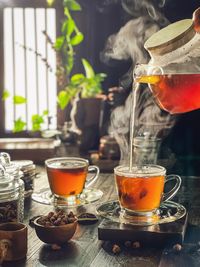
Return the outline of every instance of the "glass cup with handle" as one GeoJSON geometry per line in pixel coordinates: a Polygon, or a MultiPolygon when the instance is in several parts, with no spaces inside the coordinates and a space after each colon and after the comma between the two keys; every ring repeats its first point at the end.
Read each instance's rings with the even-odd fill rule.
{"type": "Polygon", "coordinates": [[[89,166],[88,160],[82,158],[70,157],[62,157],[58,158],[52,158],[45,161],[49,185],[52,193],[57,200],[61,200],[66,205],[76,205],[80,203],[80,197],[83,192],[84,188],[90,187],[97,179],[99,175],[99,168],[94,165],[89,166]],[[88,178],[88,173],[95,172],[90,178],[88,178]]]}
{"type": "Polygon", "coordinates": [[[134,219],[144,221],[150,222],[156,219],[158,209],[159,209],[161,202],[167,201],[173,198],[178,191],[181,185],[181,177],[177,175],[166,175],[166,170],[163,166],[148,164],[146,165],[134,165],[130,171],[129,166],[117,166],[114,170],[115,179],[119,202],[124,215],[134,220],[134,219]],[[173,180],[177,181],[176,182],[173,188],[168,192],[164,193],[165,184],[173,180]]]}

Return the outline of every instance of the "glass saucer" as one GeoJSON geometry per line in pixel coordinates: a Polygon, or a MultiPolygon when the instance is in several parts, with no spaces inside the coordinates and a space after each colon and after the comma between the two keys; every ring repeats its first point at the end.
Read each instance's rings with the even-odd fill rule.
{"type": "Polygon", "coordinates": [[[115,200],[107,202],[101,204],[96,208],[96,212],[101,216],[115,222],[143,226],[148,225],[161,224],[173,222],[180,219],[186,214],[186,210],[185,207],[179,204],[172,201],[167,201],[162,203],[156,213],[155,213],[151,216],[132,216],[128,214],[126,214],[120,206],[119,201],[115,200]]]}
{"type": "Polygon", "coordinates": [[[74,200],[73,198],[71,203],[68,201],[67,203],[64,198],[56,199],[48,187],[37,192],[34,192],[32,195],[32,199],[37,202],[43,204],[50,205],[59,206],[76,207],[92,203],[98,200],[103,196],[103,192],[100,190],[92,188],[88,189],[84,189],[82,193],[76,201],[74,204],[74,200]]]}

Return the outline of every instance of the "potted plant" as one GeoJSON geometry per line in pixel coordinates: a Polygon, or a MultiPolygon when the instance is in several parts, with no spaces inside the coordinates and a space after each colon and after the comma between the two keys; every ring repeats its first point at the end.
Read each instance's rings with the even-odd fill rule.
{"type": "MultiPolygon", "coordinates": [[[[77,104],[80,102],[100,101],[98,100],[87,100],[90,99],[94,99],[102,93],[102,88],[101,84],[106,75],[102,73],[96,74],[88,61],[84,58],[81,59],[84,71],[84,73],[77,73],[72,75],[74,64],[75,52],[74,48],[82,42],[84,38],[84,34],[79,29],[70,12],[76,12],[81,11],[81,5],[75,0],[63,0],[64,19],[61,26],[61,34],[56,39],[55,43],[49,38],[48,33],[44,31],[43,33],[46,37],[47,42],[49,42],[56,53],[57,65],[56,75],[58,83],[58,89],[57,102],[59,110],[58,114],[63,114],[65,110],[71,102],[72,108],[72,121],[75,122],[76,113],[75,110],[79,110],[77,104]]],[[[48,117],[48,110],[44,110],[42,114],[32,114],[32,130],[36,132],[40,131],[43,123],[48,117]]],[[[25,130],[26,124],[20,117],[14,123],[14,127],[13,132],[17,133],[25,130]]],[[[27,102],[26,98],[17,95],[13,97],[14,105],[20,105],[24,104],[27,102]]],[[[47,68],[51,69],[47,60],[37,51],[32,50],[36,55],[42,59],[47,68]]],[[[6,89],[3,94],[3,101],[10,97],[9,93],[6,89]]],[[[47,0],[47,4],[50,6],[54,4],[57,0],[47,0]]],[[[25,49],[29,49],[31,52],[31,48],[22,46],[25,49]]],[[[65,122],[58,118],[58,122],[65,122]]],[[[75,124],[73,124],[73,128],[75,131],[75,124]]]]}
{"type": "Polygon", "coordinates": [[[90,63],[84,58],[81,59],[84,70],[84,73],[78,73],[71,75],[73,69],[75,52],[74,51],[74,47],[78,45],[83,41],[84,37],[83,33],[80,32],[75,22],[70,13],[70,11],[81,11],[81,6],[74,0],[64,0],[63,4],[64,8],[65,20],[63,21],[61,29],[62,35],[57,38],[54,48],[56,49],[58,61],[58,81],[60,81],[60,90],[58,94],[58,105],[62,111],[71,103],[72,104],[71,115],[70,115],[72,123],[71,131],[78,135],[80,139],[80,147],[82,151],[86,151],[91,148],[94,148],[96,143],[98,143],[98,132],[102,95],[102,82],[106,76],[104,73],[100,73],[96,74],[90,63]]]}

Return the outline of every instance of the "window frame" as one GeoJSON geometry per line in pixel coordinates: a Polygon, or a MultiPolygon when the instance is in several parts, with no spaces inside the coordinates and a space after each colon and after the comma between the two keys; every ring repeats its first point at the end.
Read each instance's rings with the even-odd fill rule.
{"type": "MultiPolygon", "coordinates": [[[[5,109],[4,104],[5,104],[2,98],[4,87],[4,35],[4,31],[3,18],[4,8],[18,8],[16,7],[25,8],[48,8],[47,1],[45,0],[0,0],[0,56],[1,60],[0,69],[0,137],[33,137],[38,136],[41,134],[39,133],[34,133],[34,134],[30,131],[24,131],[19,133],[15,133],[8,131],[5,130],[5,109]]],[[[56,36],[59,36],[61,32],[60,31],[60,22],[64,16],[63,11],[63,9],[62,0],[56,0],[54,4],[50,8],[55,8],[56,16],[56,36]]],[[[59,114],[60,111],[57,108],[57,125],[64,123],[64,118],[63,114],[59,114]]],[[[59,89],[57,85],[57,93],[59,89]]]]}

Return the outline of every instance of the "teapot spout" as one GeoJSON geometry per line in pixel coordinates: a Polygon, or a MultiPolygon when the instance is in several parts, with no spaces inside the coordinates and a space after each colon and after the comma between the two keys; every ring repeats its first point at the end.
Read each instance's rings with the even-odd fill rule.
{"type": "Polygon", "coordinates": [[[151,85],[159,83],[160,79],[159,76],[155,75],[149,75],[145,76],[142,76],[135,79],[136,82],[140,83],[153,84],[151,85]]]}

